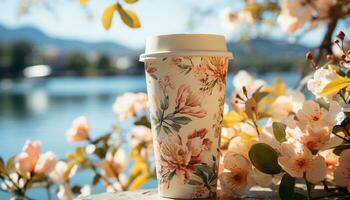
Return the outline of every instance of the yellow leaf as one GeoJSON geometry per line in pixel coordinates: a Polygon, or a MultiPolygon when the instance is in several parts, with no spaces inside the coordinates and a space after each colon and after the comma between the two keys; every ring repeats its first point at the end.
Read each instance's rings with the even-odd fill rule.
{"type": "Polygon", "coordinates": [[[287,88],[286,84],[283,81],[278,79],[274,81],[273,85],[266,88],[266,92],[267,92],[271,93],[274,97],[282,96],[286,94],[287,88]]]}
{"type": "Polygon", "coordinates": [[[103,25],[106,30],[109,30],[111,26],[114,14],[114,13],[117,8],[116,4],[109,4],[111,5],[107,6],[103,13],[101,20],[101,21],[103,25]]]}
{"type": "Polygon", "coordinates": [[[132,11],[127,9],[123,9],[123,8],[118,2],[116,5],[116,8],[121,18],[121,19],[128,27],[133,28],[140,28],[141,26],[140,22],[136,14],[132,11]]]}
{"type": "Polygon", "coordinates": [[[323,96],[327,96],[329,95],[338,93],[340,90],[346,87],[350,86],[350,80],[349,78],[345,78],[341,77],[343,78],[338,78],[334,80],[327,84],[325,88],[323,90],[320,95],[323,96]]]}
{"type": "Polygon", "coordinates": [[[139,0],[125,0],[123,1],[129,4],[132,4],[137,2],[139,0]]]}
{"type": "Polygon", "coordinates": [[[76,157],[77,155],[76,159],[78,163],[79,162],[81,163],[85,161],[86,155],[83,147],[77,147],[76,150],[76,157]]]}
{"type": "Polygon", "coordinates": [[[80,0],[80,4],[83,5],[84,5],[90,0],[80,0]]]}
{"type": "Polygon", "coordinates": [[[136,162],[134,166],[132,168],[130,174],[131,178],[134,178],[142,173],[147,172],[148,168],[148,167],[147,163],[143,162],[136,162]]]}
{"type": "Polygon", "coordinates": [[[147,172],[148,173],[144,173],[136,177],[131,183],[129,187],[130,190],[135,190],[139,188],[145,183],[153,177],[153,175],[151,173],[147,172]]]}

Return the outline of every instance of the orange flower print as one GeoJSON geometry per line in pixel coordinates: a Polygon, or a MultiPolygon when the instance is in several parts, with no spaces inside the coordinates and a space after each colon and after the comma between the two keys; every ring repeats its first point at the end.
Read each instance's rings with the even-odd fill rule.
{"type": "Polygon", "coordinates": [[[204,57],[199,65],[199,66],[194,69],[194,73],[198,80],[200,80],[201,84],[202,85],[201,90],[206,92],[209,96],[211,94],[214,87],[217,86],[220,92],[224,90],[225,88],[226,81],[227,67],[227,58],[221,57],[204,57]]]}
{"type": "Polygon", "coordinates": [[[167,137],[163,141],[159,142],[160,159],[159,159],[161,166],[160,174],[161,178],[161,182],[165,183],[169,183],[169,182],[175,174],[179,178],[185,183],[189,181],[190,175],[196,172],[196,166],[204,163],[201,157],[203,152],[212,150],[211,149],[212,142],[209,139],[205,137],[208,132],[206,128],[203,128],[199,130],[194,130],[185,140],[179,135],[175,135],[167,137]]]}
{"type": "Polygon", "coordinates": [[[202,118],[206,116],[207,112],[201,107],[201,103],[199,97],[199,95],[197,95],[191,91],[190,86],[182,84],[179,88],[177,93],[176,102],[175,112],[177,113],[186,114],[195,117],[202,118]]]}

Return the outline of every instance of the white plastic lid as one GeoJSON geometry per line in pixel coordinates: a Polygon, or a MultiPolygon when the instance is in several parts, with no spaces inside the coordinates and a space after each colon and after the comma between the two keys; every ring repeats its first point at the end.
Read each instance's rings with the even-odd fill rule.
{"type": "Polygon", "coordinates": [[[160,35],[147,38],[145,53],[140,55],[140,61],[144,61],[148,59],[154,59],[167,57],[178,56],[219,56],[226,57],[232,60],[233,56],[232,53],[227,50],[227,46],[225,41],[225,37],[221,35],[209,34],[172,34],[168,35],[160,35]]]}

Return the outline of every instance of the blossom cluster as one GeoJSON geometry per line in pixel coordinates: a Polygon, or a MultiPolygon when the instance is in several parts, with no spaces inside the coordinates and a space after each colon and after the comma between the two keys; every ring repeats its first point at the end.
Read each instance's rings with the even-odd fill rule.
{"type": "Polygon", "coordinates": [[[349,97],[349,77],[347,79],[349,51],[345,51],[343,44],[345,39],[345,34],[339,31],[336,42],[342,51],[342,55],[338,58],[328,55],[328,62],[323,66],[318,66],[314,60],[312,53],[307,53],[306,58],[311,61],[315,71],[306,84],[309,100],[299,91],[286,88],[282,81],[277,81],[272,85],[267,85],[264,81],[254,78],[245,71],[240,71],[234,78],[235,91],[232,100],[227,106],[233,109],[225,113],[224,120],[222,151],[224,152],[221,171],[219,177],[222,189],[229,195],[244,195],[249,189],[255,185],[266,187],[279,184],[280,199],[289,199],[284,192],[289,191],[288,195],[306,195],[311,198],[312,187],[319,184],[323,184],[326,191],[333,195],[348,196],[350,191],[350,141],[348,113],[349,97]],[[308,191],[303,194],[294,194],[295,181],[304,180],[308,186],[308,191]],[[330,187],[334,188],[337,192],[331,192],[330,187]],[[315,99],[309,99],[312,93],[315,99]]]}
{"type": "Polygon", "coordinates": [[[294,33],[302,29],[308,31],[310,31],[318,27],[322,22],[331,21],[335,18],[337,20],[350,15],[350,6],[349,1],[333,0],[285,0],[277,1],[265,0],[261,1],[253,0],[244,1],[244,7],[238,11],[230,7],[224,8],[220,13],[220,17],[223,27],[227,29],[237,30],[237,28],[241,28],[245,25],[251,26],[257,23],[263,22],[263,18],[267,20],[267,25],[271,25],[271,22],[276,21],[279,27],[285,32],[290,33],[294,33]],[[277,16],[273,18],[269,16],[277,16]],[[265,13],[271,13],[270,15],[265,13]]]}

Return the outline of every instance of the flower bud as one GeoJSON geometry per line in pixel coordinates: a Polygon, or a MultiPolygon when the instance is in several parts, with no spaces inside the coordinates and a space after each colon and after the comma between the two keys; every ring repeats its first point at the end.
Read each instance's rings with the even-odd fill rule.
{"type": "Polygon", "coordinates": [[[343,31],[339,31],[339,34],[338,32],[337,37],[341,39],[342,40],[346,39],[345,38],[345,33],[343,31]]]}
{"type": "Polygon", "coordinates": [[[306,54],[306,59],[309,60],[313,60],[313,55],[309,50],[306,54]]]}
{"type": "Polygon", "coordinates": [[[331,54],[327,54],[326,58],[328,62],[329,61],[330,61],[334,59],[334,56],[331,54]]]}

